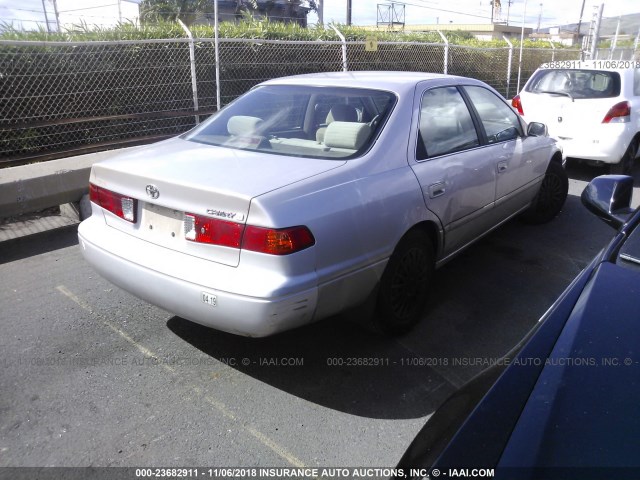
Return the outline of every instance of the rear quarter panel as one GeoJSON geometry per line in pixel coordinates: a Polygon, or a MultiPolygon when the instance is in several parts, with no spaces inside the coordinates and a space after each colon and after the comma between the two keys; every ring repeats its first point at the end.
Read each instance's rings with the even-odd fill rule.
{"type": "Polygon", "coordinates": [[[331,296],[341,298],[326,305],[319,304],[319,316],[325,316],[365,299],[377,283],[387,261],[399,240],[414,225],[425,220],[438,221],[426,208],[419,183],[408,164],[406,156],[411,112],[410,103],[405,106],[400,101],[377,141],[368,153],[359,158],[348,161],[341,167],[252,199],[248,220],[250,224],[280,227],[303,225],[309,227],[315,238],[316,272],[320,289],[332,289],[331,296]]]}

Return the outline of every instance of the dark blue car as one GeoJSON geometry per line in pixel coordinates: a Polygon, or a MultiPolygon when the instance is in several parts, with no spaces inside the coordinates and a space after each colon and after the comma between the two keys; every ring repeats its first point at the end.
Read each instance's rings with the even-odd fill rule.
{"type": "Polygon", "coordinates": [[[409,478],[487,477],[517,479],[640,479],[640,209],[630,209],[633,186],[632,177],[611,175],[595,178],[582,193],[582,202],[587,208],[617,230],[617,234],[605,249],[585,268],[547,312],[516,353],[508,354],[501,363],[482,373],[445,402],[430,419],[411,445],[398,465],[409,478]]]}

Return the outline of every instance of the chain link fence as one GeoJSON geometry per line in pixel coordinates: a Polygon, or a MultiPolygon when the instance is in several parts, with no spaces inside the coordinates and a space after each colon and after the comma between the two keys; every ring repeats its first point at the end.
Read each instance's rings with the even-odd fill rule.
{"type": "MultiPolygon", "coordinates": [[[[159,140],[185,132],[218,109],[216,75],[215,44],[212,38],[125,41],[53,42],[0,41],[0,166],[15,165],[159,140]],[[193,66],[190,57],[190,44],[193,48],[193,66]]],[[[221,107],[253,86],[267,79],[288,75],[343,70],[345,59],[348,70],[389,70],[446,73],[477,78],[486,82],[508,98],[517,93],[519,66],[521,87],[540,64],[554,60],[575,60],[580,58],[580,51],[563,49],[524,49],[520,64],[519,49],[514,47],[482,48],[436,43],[401,42],[379,42],[373,52],[364,41],[346,42],[346,58],[343,58],[343,43],[339,41],[290,41],[243,39],[220,39],[219,44],[219,93],[221,107]]]]}

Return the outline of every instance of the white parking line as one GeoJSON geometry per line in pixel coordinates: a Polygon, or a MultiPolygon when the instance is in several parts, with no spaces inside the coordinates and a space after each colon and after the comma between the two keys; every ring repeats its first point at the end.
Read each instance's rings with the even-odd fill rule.
{"type": "MultiPolygon", "coordinates": [[[[299,468],[305,468],[305,464],[285,448],[267,436],[250,425],[245,424],[241,424],[241,422],[225,404],[206,394],[203,399],[229,420],[240,424],[240,429],[246,433],[252,436],[290,464],[299,468]]],[[[106,320],[101,320],[102,323],[140,351],[144,355],[153,359],[159,360],[159,358],[154,352],[135,341],[132,337],[122,330],[106,320]]],[[[65,285],[59,285],[55,289],[91,314],[98,316],[88,304],[72,292],[65,285]]],[[[203,392],[201,388],[193,385],[186,386],[198,396],[202,397],[203,392]]],[[[173,375],[177,375],[176,370],[172,367],[161,362],[158,362],[164,369],[173,375]]]]}

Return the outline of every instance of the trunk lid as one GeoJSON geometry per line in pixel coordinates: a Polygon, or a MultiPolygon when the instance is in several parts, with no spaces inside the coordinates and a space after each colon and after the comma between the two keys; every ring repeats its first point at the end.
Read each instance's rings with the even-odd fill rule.
{"type": "Polygon", "coordinates": [[[94,165],[91,174],[91,183],[137,200],[137,220],[134,225],[106,212],[105,219],[107,224],[142,240],[230,266],[238,266],[240,250],[223,246],[195,243],[184,239],[184,213],[190,213],[242,224],[246,223],[252,198],[321,173],[340,167],[345,161],[290,157],[206,145],[175,138],[157,144],[136,148],[114,158],[94,165]]]}

